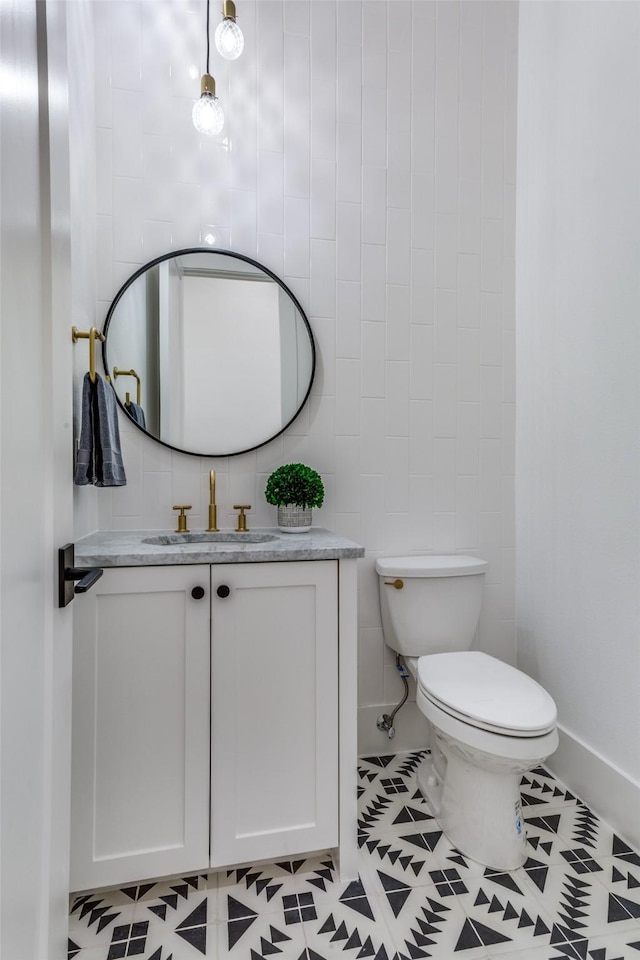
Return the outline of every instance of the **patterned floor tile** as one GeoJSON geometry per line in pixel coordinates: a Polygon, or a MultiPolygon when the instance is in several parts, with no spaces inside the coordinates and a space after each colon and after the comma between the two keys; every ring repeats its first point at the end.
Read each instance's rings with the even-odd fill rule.
{"type": "Polygon", "coordinates": [[[616,857],[599,859],[599,864],[603,867],[602,873],[598,875],[598,879],[617,895],[638,900],[640,893],[640,864],[636,865],[633,861],[616,857]]]}
{"type": "MultiPolygon", "coordinates": [[[[596,958],[592,958],[590,951],[580,954],[576,952],[569,953],[557,951],[552,945],[530,949],[518,950],[498,953],[490,952],[490,958],[499,958],[499,960],[578,960],[578,956],[582,960],[617,960],[631,960],[631,956],[616,954],[609,951],[604,954],[598,954],[596,958]]],[[[583,949],[585,944],[578,944],[576,949],[583,949]]]]}
{"type": "Polygon", "coordinates": [[[216,956],[216,936],[217,924],[210,924],[209,907],[210,901],[205,891],[196,899],[191,912],[180,918],[176,915],[167,914],[164,920],[157,916],[149,917],[145,949],[141,956],[145,960],[198,960],[198,958],[216,956]]]}
{"type": "Polygon", "coordinates": [[[592,938],[589,942],[588,956],[589,960],[637,960],[640,956],[640,928],[633,933],[621,934],[614,934],[608,933],[601,937],[592,938]]]}
{"type": "MultiPolygon", "coordinates": [[[[207,891],[206,877],[191,877],[189,884],[182,878],[155,885],[153,891],[138,892],[138,899],[120,913],[117,919],[107,924],[100,935],[104,945],[103,952],[96,960],[117,960],[121,957],[138,956],[148,960],[164,960],[165,952],[181,958],[202,956],[206,954],[206,927],[215,920],[216,894],[207,891]]],[[[91,946],[100,941],[95,936],[92,940],[72,921],[69,933],[70,940],[77,946],[91,946]]],[[[85,952],[81,951],[77,960],[85,960],[85,952]]]]}
{"type": "Polygon", "coordinates": [[[207,957],[223,960],[238,958],[238,960],[259,960],[263,958],[273,957],[279,960],[298,960],[305,957],[306,945],[304,923],[290,924],[285,923],[281,915],[268,915],[239,910],[231,923],[218,923],[210,928],[211,940],[207,957]]]}
{"type": "Polygon", "coordinates": [[[568,843],[567,839],[554,829],[555,820],[553,813],[547,815],[528,819],[525,818],[525,827],[527,842],[527,856],[542,864],[563,863],[564,859],[562,853],[566,848],[568,843]]]}
{"type": "MultiPolygon", "coordinates": [[[[545,904],[553,911],[554,926],[550,944],[568,951],[567,956],[578,956],[579,950],[585,958],[587,946],[593,938],[628,934],[640,940],[640,896],[621,888],[619,892],[608,885],[605,879],[613,861],[608,864],[581,857],[577,860],[569,862],[564,866],[553,865],[536,875],[534,896],[543,909],[545,904]],[[570,944],[574,945],[573,952],[569,951],[570,944]]],[[[583,852],[581,848],[567,852],[573,854],[583,852]]]]}
{"type": "Polygon", "coordinates": [[[397,827],[392,831],[383,831],[371,830],[363,840],[363,854],[374,865],[376,870],[392,871],[401,871],[413,886],[432,882],[428,876],[429,868],[452,865],[446,860],[450,855],[455,859],[456,853],[444,836],[436,821],[430,818],[418,823],[410,823],[397,827]]]}
{"type": "MultiPolygon", "coordinates": [[[[135,920],[145,920],[150,924],[153,934],[163,938],[163,931],[183,931],[213,923],[217,921],[217,892],[204,889],[192,889],[187,893],[181,886],[177,894],[173,885],[167,887],[166,892],[152,900],[147,900],[139,904],[135,920]]],[[[195,934],[180,935],[183,940],[194,940],[195,934]]]]}
{"type": "Polygon", "coordinates": [[[132,901],[126,902],[115,892],[98,892],[94,894],[82,894],[72,898],[69,920],[69,937],[79,948],[92,947],[110,943],[114,928],[133,922],[136,908],[132,901]]]}
{"type": "Polygon", "coordinates": [[[596,880],[601,884],[607,896],[607,916],[610,929],[636,930],[638,935],[635,939],[640,940],[640,867],[618,858],[614,857],[598,861],[602,869],[596,876],[596,880]]]}
{"type": "Polygon", "coordinates": [[[335,957],[340,954],[345,957],[371,957],[380,960],[391,960],[395,953],[392,937],[385,919],[384,905],[381,897],[366,893],[360,881],[348,885],[339,899],[326,896],[317,898],[317,918],[303,925],[309,955],[322,958],[335,957]]]}
{"type": "MultiPolygon", "coordinates": [[[[618,937],[608,937],[598,938],[589,942],[586,954],[576,952],[570,955],[571,960],[596,960],[637,960],[639,947],[634,947],[618,937]]],[[[564,953],[559,953],[552,947],[541,947],[530,950],[519,950],[512,952],[496,954],[490,952],[490,957],[500,956],[500,960],[567,960],[568,954],[564,953]]],[[[576,949],[582,950],[585,945],[579,944],[576,949]]]]}
{"type": "Polygon", "coordinates": [[[555,807],[550,806],[541,811],[539,806],[525,808],[525,819],[528,825],[561,837],[565,846],[585,848],[595,858],[612,856],[618,852],[624,854],[629,848],[615,833],[612,828],[586,805],[581,803],[577,805],[567,804],[555,807]]]}
{"type": "Polygon", "coordinates": [[[388,888],[386,899],[382,901],[385,912],[384,917],[391,933],[393,945],[400,958],[434,957],[438,960],[449,960],[454,956],[463,955],[470,960],[484,960],[488,955],[487,945],[501,935],[482,924],[476,924],[467,916],[455,894],[447,895],[443,888],[438,889],[435,885],[410,888],[398,886],[387,876],[382,880],[388,888]]]}
{"type": "Polygon", "coordinates": [[[291,860],[222,872],[218,876],[217,896],[218,902],[218,919],[225,923],[233,916],[234,904],[240,904],[254,912],[267,915],[284,912],[313,902],[314,896],[329,889],[335,892],[334,897],[339,895],[337,874],[331,853],[324,855],[291,860]]]}
{"type": "Polygon", "coordinates": [[[474,928],[482,927],[493,932],[494,939],[486,945],[496,955],[518,948],[524,949],[536,944],[545,946],[550,943],[554,921],[554,915],[548,904],[538,902],[533,895],[528,877],[523,869],[509,873],[497,873],[486,876],[481,880],[467,881],[467,892],[457,897],[474,928]]]}
{"type": "Polygon", "coordinates": [[[609,934],[594,938],[585,938],[578,935],[563,940],[559,935],[554,935],[553,941],[546,947],[542,947],[533,951],[525,950],[505,954],[491,953],[491,957],[500,957],[500,960],[632,960],[637,959],[640,942],[634,947],[633,942],[626,938],[609,934]]]}
{"type": "Polygon", "coordinates": [[[142,897],[146,896],[150,890],[155,889],[158,885],[162,885],[163,881],[150,882],[146,883],[121,887],[111,887],[98,890],[84,891],[71,894],[70,899],[70,909],[73,908],[74,903],[83,898],[100,896],[114,908],[129,906],[142,897]]]}
{"type": "Polygon", "coordinates": [[[330,853],[77,895],[71,900],[69,960],[115,960],[136,955],[144,960],[195,960],[199,957],[247,960],[327,960],[342,955],[353,960],[415,960],[419,958],[491,960],[640,960],[640,855],[571,792],[540,766],[522,780],[523,809],[527,825],[528,859],[517,871],[493,871],[469,860],[450,844],[417,788],[415,773],[425,751],[362,759],[358,767],[359,879],[341,883],[330,853]]]}
{"type": "Polygon", "coordinates": [[[81,948],[70,936],[68,942],[68,960],[105,960],[106,954],[106,950],[105,946],[81,948]]]}
{"type": "Polygon", "coordinates": [[[545,804],[555,807],[566,804],[575,805],[581,802],[577,796],[565,787],[543,767],[537,767],[522,777],[521,788],[522,804],[523,808],[545,804]]]}
{"type": "Polygon", "coordinates": [[[450,934],[440,940],[441,947],[456,952],[478,951],[482,957],[484,948],[501,944],[506,949],[518,944],[529,946],[537,941],[548,942],[552,923],[551,915],[535,900],[525,871],[501,872],[475,867],[467,872],[460,862],[443,870],[431,868],[421,880],[429,880],[431,885],[409,886],[410,882],[395,870],[393,874],[381,874],[381,879],[388,892],[389,907],[393,911],[396,924],[405,916],[419,913],[416,906],[427,900],[434,911],[436,902],[441,905],[440,915],[450,934]]]}
{"type": "MultiPolygon", "coordinates": [[[[358,762],[358,801],[360,810],[372,798],[378,797],[385,809],[405,802],[418,793],[413,774],[428,751],[415,751],[411,753],[362,758],[358,762]]],[[[422,803],[424,798],[419,797],[422,803]]]]}

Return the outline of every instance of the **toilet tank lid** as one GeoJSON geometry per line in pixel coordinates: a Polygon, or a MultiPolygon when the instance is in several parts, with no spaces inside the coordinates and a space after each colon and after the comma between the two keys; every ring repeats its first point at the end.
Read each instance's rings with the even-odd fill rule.
{"type": "Polygon", "coordinates": [[[384,576],[405,577],[446,577],[481,574],[486,572],[489,563],[485,560],[465,555],[424,555],[420,556],[411,556],[387,558],[378,558],[375,565],[377,573],[384,576]]]}

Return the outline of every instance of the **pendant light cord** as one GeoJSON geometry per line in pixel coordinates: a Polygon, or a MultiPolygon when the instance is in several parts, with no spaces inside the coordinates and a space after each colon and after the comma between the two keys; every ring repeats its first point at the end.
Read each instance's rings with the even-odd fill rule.
{"type": "Polygon", "coordinates": [[[206,7],[206,34],[207,38],[206,69],[206,73],[209,74],[209,66],[210,44],[209,34],[210,32],[209,26],[210,18],[210,0],[207,0],[206,7]]]}

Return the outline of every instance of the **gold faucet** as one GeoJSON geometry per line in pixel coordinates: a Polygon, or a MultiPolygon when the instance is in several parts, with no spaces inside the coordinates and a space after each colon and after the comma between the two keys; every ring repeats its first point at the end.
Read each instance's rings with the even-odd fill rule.
{"type": "Polygon", "coordinates": [[[215,470],[210,470],[210,492],[209,515],[209,524],[207,530],[211,532],[214,532],[218,530],[217,525],[217,509],[215,501],[215,470]]]}

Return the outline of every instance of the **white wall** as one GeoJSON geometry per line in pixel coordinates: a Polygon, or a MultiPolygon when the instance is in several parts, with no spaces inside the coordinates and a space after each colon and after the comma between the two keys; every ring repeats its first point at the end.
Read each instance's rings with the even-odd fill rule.
{"type": "MultiPolygon", "coordinates": [[[[167,528],[173,524],[172,503],[194,503],[191,527],[205,526],[209,469],[218,471],[218,523],[229,527],[233,502],[253,503],[250,526],[271,525],[276,517],[262,496],[268,473],[282,462],[304,460],[323,473],[328,497],[314,521],[365,544],[368,558],[361,563],[360,704],[371,705],[372,744],[385,745],[375,728],[376,705],[398,699],[402,687],[382,640],[373,563],[375,555],[415,552],[472,552],[491,560],[480,634],[481,647],[510,661],[514,656],[514,244],[517,4],[361,0],[239,0],[238,13],[247,41],[242,59],[227,65],[213,52],[212,69],[228,120],[220,142],[196,134],[189,115],[200,84],[187,72],[191,63],[203,70],[205,2],[129,2],[95,3],[98,231],[98,315],[104,316],[118,287],[139,265],[172,248],[198,245],[211,232],[219,245],[259,259],[286,281],[307,311],[319,349],[319,368],[309,404],[284,436],[251,454],[212,462],[169,452],[128,426],[123,429],[128,487],[99,491],[101,528],[167,528]]],[[[408,710],[397,719],[399,746],[408,710]]]]}
{"type": "Polygon", "coordinates": [[[517,382],[518,662],[539,679],[556,698],[564,734],[555,768],[628,835],[640,840],[637,811],[640,800],[640,333],[640,7],[636,3],[523,4],[520,17],[518,128],[517,382]]]}

